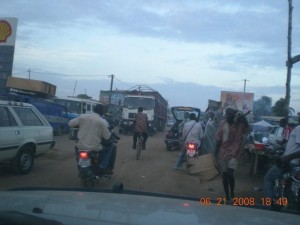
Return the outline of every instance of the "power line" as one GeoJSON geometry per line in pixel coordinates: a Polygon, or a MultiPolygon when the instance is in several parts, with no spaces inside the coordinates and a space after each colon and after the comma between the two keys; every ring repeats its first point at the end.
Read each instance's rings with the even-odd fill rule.
{"type": "Polygon", "coordinates": [[[118,79],[115,77],[114,79],[118,81],[124,85],[129,87],[133,87],[132,86],[125,83],[119,79],[118,79]]]}
{"type": "Polygon", "coordinates": [[[14,72],[11,74],[16,75],[23,75],[28,73],[28,71],[24,71],[22,72],[18,72],[16,73],[14,72]]]}
{"type": "Polygon", "coordinates": [[[29,71],[32,73],[41,74],[47,75],[60,76],[76,77],[83,76],[90,76],[88,77],[95,76],[111,76],[109,75],[99,75],[93,74],[95,75],[85,74],[80,74],[82,75],[76,74],[77,75],[71,74],[64,74],[60,73],[48,72],[42,72],[32,71],[33,70],[29,71]]]}

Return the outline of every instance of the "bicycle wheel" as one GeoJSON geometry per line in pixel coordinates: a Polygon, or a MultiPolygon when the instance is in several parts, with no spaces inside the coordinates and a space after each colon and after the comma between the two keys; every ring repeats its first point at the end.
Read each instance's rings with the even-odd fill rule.
{"type": "Polygon", "coordinates": [[[136,154],[136,159],[138,160],[140,156],[142,148],[143,137],[141,136],[139,136],[138,139],[137,149],[136,154]]]}
{"type": "Polygon", "coordinates": [[[138,161],[140,154],[141,150],[140,139],[138,139],[138,143],[136,151],[136,158],[138,161]]]}

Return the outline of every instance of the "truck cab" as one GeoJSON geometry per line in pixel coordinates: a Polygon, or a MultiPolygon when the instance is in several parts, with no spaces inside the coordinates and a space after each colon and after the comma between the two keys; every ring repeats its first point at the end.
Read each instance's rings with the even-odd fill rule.
{"type": "Polygon", "coordinates": [[[122,111],[122,120],[120,125],[121,127],[121,133],[127,134],[133,132],[134,127],[133,123],[135,118],[135,114],[137,114],[138,110],[139,107],[143,107],[143,112],[147,115],[149,123],[150,128],[149,132],[153,135],[156,131],[156,127],[154,123],[155,119],[155,98],[152,96],[133,95],[129,95],[125,97],[123,110],[122,111]]]}

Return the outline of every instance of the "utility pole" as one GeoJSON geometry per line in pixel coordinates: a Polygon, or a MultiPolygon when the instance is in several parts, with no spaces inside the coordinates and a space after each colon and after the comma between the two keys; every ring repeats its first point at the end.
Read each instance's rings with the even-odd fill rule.
{"type": "Polygon", "coordinates": [[[109,97],[108,110],[109,110],[111,103],[112,91],[113,87],[113,83],[114,75],[113,74],[109,76],[111,78],[110,91],[109,97]]]}
{"type": "Polygon", "coordinates": [[[292,65],[293,65],[291,61],[291,54],[292,36],[292,10],[293,12],[292,0],[288,0],[289,7],[288,22],[288,35],[287,40],[288,38],[287,55],[287,64],[286,62],[287,70],[286,89],[286,94],[285,98],[286,106],[286,115],[285,115],[288,119],[289,113],[290,95],[290,91],[291,73],[292,65]]]}
{"type": "Polygon", "coordinates": [[[31,79],[30,74],[30,67],[28,70],[29,81],[31,79]]]}
{"type": "Polygon", "coordinates": [[[250,81],[246,79],[244,79],[244,83],[243,96],[243,104],[242,108],[243,106],[242,110],[244,110],[245,103],[245,99],[246,85],[247,81],[250,81]]]}
{"type": "Polygon", "coordinates": [[[246,90],[246,85],[247,81],[250,81],[246,79],[244,79],[244,90],[243,91],[245,94],[246,90]]]}
{"type": "Polygon", "coordinates": [[[73,92],[73,98],[75,93],[77,82],[77,80],[76,80],[73,92]]]}

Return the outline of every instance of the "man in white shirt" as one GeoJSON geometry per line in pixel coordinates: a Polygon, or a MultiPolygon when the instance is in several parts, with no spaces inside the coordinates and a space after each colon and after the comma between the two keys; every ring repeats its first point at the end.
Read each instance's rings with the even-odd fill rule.
{"type": "Polygon", "coordinates": [[[264,178],[264,194],[266,198],[273,198],[273,190],[274,184],[276,179],[280,178],[280,177],[282,173],[282,169],[281,169],[283,165],[289,163],[290,161],[294,164],[298,164],[299,166],[300,156],[300,113],[298,113],[299,118],[298,119],[298,126],[294,128],[290,135],[289,139],[286,145],[286,149],[284,153],[281,157],[280,160],[280,164],[284,164],[282,165],[273,165],[267,173],[264,178]]]}
{"type": "Polygon", "coordinates": [[[182,136],[184,144],[182,149],[177,159],[176,166],[175,165],[174,169],[178,170],[182,165],[184,161],[184,158],[186,154],[186,150],[185,145],[188,141],[192,141],[198,144],[196,145],[199,147],[200,147],[202,138],[203,138],[203,132],[202,125],[198,122],[196,120],[196,115],[193,113],[191,113],[190,116],[190,121],[189,121],[184,124],[182,136]]]}
{"type": "Polygon", "coordinates": [[[69,127],[79,127],[78,134],[78,142],[76,146],[77,149],[88,150],[100,150],[102,149],[100,162],[99,165],[99,171],[102,172],[109,170],[108,172],[111,173],[114,166],[114,161],[112,158],[114,153],[116,149],[112,147],[107,147],[103,148],[101,144],[102,139],[108,139],[112,136],[108,129],[107,122],[100,116],[103,115],[103,106],[99,104],[94,109],[94,113],[87,114],[83,114],[69,121],[69,127]]]}

